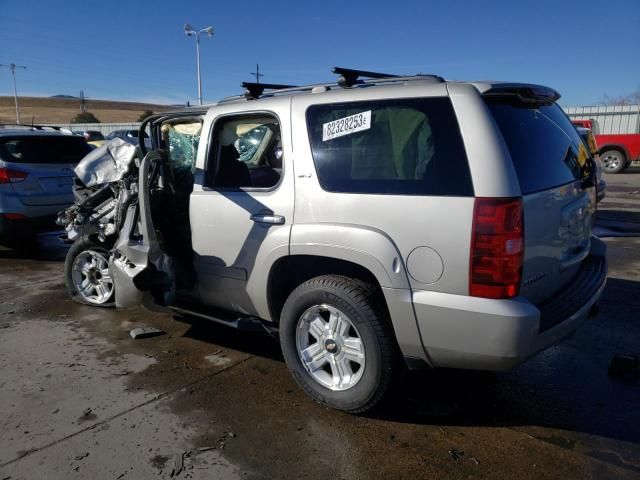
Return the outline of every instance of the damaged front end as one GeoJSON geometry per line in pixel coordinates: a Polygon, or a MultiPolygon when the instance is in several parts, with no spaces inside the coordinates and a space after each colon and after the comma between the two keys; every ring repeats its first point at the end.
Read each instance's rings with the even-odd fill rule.
{"type": "Polygon", "coordinates": [[[88,154],[75,168],[76,178],[74,186],[75,203],[58,215],[57,223],[65,228],[67,242],[97,242],[109,252],[109,271],[116,289],[115,304],[119,307],[128,307],[144,304],[157,303],[165,306],[171,303],[175,294],[175,270],[172,258],[165,254],[160,246],[151,216],[150,193],[152,189],[160,190],[164,188],[162,177],[166,170],[167,156],[163,150],[153,150],[142,158],[142,152],[138,147],[116,138],[88,154]]]}

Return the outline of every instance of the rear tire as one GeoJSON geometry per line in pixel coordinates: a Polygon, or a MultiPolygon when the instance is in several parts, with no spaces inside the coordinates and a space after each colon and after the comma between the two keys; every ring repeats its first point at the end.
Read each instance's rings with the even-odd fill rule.
{"type": "Polygon", "coordinates": [[[285,361],[295,380],[307,394],[320,404],[350,413],[362,413],[375,407],[382,399],[387,391],[396,368],[397,358],[393,335],[386,317],[386,309],[377,298],[378,290],[371,285],[356,279],[334,275],[324,275],[304,282],[291,293],[284,305],[280,323],[280,341],[285,361]]]}
{"type": "Polygon", "coordinates": [[[103,245],[88,239],[77,239],[67,253],[65,261],[65,280],[67,291],[73,301],[83,304],[100,307],[111,308],[115,306],[115,285],[108,271],[108,265],[109,253],[103,245]]]}
{"type": "Polygon", "coordinates": [[[619,150],[612,149],[603,151],[600,155],[600,158],[602,163],[604,172],[612,174],[619,173],[626,169],[628,166],[627,160],[625,154],[619,150]]]}

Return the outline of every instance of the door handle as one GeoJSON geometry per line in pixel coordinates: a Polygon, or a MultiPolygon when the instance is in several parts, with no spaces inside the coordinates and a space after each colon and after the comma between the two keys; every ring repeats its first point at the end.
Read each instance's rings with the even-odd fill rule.
{"type": "Polygon", "coordinates": [[[280,215],[268,214],[255,214],[250,217],[253,222],[266,224],[281,225],[285,223],[285,217],[280,215]]]}

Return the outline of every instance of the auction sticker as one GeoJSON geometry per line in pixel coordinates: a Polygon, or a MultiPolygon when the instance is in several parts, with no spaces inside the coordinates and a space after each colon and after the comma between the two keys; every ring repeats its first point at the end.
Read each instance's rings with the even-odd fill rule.
{"type": "Polygon", "coordinates": [[[367,130],[371,128],[371,110],[345,117],[323,124],[323,142],[329,140],[361,131],[367,130]]]}

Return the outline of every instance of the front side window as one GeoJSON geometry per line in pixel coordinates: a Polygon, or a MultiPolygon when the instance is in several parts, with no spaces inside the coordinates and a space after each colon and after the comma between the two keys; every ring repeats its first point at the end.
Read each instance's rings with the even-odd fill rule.
{"type": "Polygon", "coordinates": [[[270,188],[274,187],[279,183],[282,173],[282,161],[283,153],[281,139],[280,125],[275,117],[264,115],[258,116],[248,116],[230,117],[219,120],[214,127],[207,168],[206,185],[218,189],[270,188]]]}
{"type": "Polygon", "coordinates": [[[325,190],[333,192],[368,193],[410,195],[428,195],[473,196],[473,189],[465,151],[453,108],[448,98],[418,98],[319,105],[311,106],[307,111],[307,122],[313,157],[320,183],[325,190]]]}

